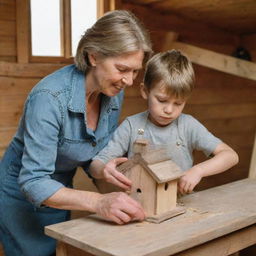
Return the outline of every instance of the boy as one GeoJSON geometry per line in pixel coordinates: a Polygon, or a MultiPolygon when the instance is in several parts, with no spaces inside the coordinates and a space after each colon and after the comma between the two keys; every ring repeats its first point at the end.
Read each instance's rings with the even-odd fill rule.
{"type": "Polygon", "coordinates": [[[194,85],[194,72],[191,62],[181,53],[175,50],[171,50],[163,53],[159,53],[152,57],[147,64],[144,78],[144,82],[141,86],[141,95],[148,103],[148,111],[131,116],[125,119],[115,132],[112,139],[106,147],[94,158],[90,168],[91,175],[96,178],[104,178],[109,182],[114,184],[124,189],[129,190],[132,182],[116,170],[117,165],[127,160],[127,158],[118,158],[128,153],[128,158],[132,153],[132,147],[135,140],[142,137],[150,141],[152,144],[167,148],[171,159],[184,170],[184,176],[180,177],[178,189],[181,194],[190,193],[203,177],[223,172],[238,163],[238,156],[234,150],[210,133],[206,128],[190,115],[182,114],[185,104],[193,89],[194,85]],[[213,156],[203,162],[193,166],[193,156],[192,154],[194,149],[203,151],[206,156],[213,156]]]}

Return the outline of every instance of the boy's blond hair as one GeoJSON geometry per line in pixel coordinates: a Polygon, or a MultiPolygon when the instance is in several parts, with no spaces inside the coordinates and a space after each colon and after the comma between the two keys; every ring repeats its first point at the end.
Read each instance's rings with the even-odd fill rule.
{"type": "Polygon", "coordinates": [[[157,85],[165,88],[167,94],[171,95],[177,98],[185,99],[189,97],[194,87],[194,72],[191,61],[178,50],[171,50],[165,52],[159,53],[153,56],[147,63],[144,78],[144,84],[147,90],[149,91],[157,85]]]}

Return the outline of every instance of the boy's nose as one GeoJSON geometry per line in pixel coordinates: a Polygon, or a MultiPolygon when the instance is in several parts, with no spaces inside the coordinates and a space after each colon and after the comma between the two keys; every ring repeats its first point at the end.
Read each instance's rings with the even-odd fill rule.
{"type": "Polygon", "coordinates": [[[171,104],[167,104],[169,105],[165,106],[164,111],[165,113],[170,114],[173,112],[173,105],[171,104]]]}

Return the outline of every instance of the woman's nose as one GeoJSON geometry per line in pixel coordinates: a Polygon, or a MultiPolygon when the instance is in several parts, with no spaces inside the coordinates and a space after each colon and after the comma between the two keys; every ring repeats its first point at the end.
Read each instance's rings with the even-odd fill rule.
{"type": "Polygon", "coordinates": [[[131,73],[127,73],[122,79],[122,82],[127,86],[132,86],[133,82],[133,76],[132,71],[131,73]]]}

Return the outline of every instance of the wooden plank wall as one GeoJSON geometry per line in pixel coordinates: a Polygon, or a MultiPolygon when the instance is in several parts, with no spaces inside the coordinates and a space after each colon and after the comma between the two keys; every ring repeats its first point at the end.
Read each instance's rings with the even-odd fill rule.
{"type": "Polygon", "coordinates": [[[15,20],[16,13],[15,4],[15,0],[0,0],[0,61],[8,61],[15,62],[16,60],[16,18],[15,20]]]}
{"type": "MultiPolygon", "coordinates": [[[[251,80],[241,78],[194,64],[196,75],[196,87],[186,107],[184,112],[192,115],[200,121],[212,132],[217,136],[236,150],[240,157],[240,162],[228,172],[214,176],[206,178],[201,182],[197,189],[201,190],[210,187],[223,184],[247,177],[256,127],[256,82],[251,80]]],[[[131,10],[142,20],[151,33],[154,45],[155,52],[161,51],[164,36],[167,31],[174,31],[179,34],[178,41],[182,42],[228,55],[231,55],[238,46],[242,44],[251,52],[254,62],[256,62],[256,35],[241,37],[222,30],[204,25],[172,15],[157,14],[155,10],[150,10],[142,6],[130,4],[125,4],[123,7],[131,10]]],[[[126,94],[125,104],[123,109],[122,118],[126,116],[146,109],[146,103],[140,98],[138,86],[127,89],[126,94]]],[[[200,161],[205,158],[202,154],[196,152],[195,157],[196,161],[200,161]]]]}

